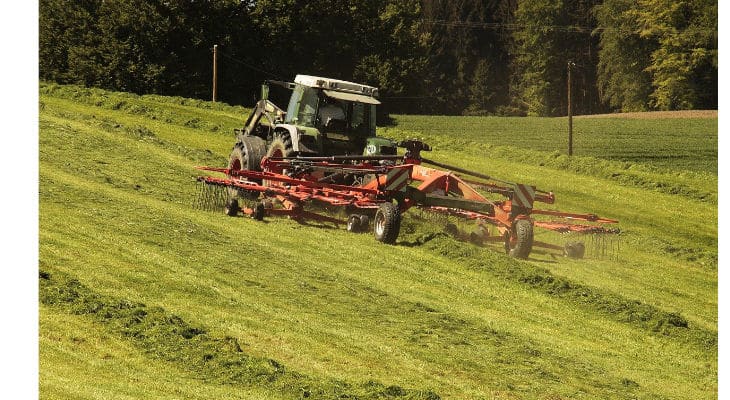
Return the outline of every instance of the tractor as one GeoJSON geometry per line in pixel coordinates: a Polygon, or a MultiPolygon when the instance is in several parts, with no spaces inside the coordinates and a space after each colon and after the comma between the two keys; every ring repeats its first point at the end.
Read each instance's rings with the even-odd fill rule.
{"type": "Polygon", "coordinates": [[[228,169],[235,171],[247,170],[261,171],[260,161],[265,157],[355,155],[372,156],[397,154],[396,143],[388,139],[376,137],[376,112],[378,89],[374,87],[346,81],[298,74],[293,83],[271,80],[264,82],[261,97],[242,129],[236,129],[237,139],[230,155],[228,169]],[[286,112],[268,99],[270,83],[292,91],[286,112]]]}

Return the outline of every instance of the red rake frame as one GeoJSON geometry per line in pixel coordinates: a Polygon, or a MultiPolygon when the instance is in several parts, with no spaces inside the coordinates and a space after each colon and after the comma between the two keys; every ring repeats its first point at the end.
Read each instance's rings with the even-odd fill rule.
{"type": "MultiPolygon", "coordinates": [[[[500,235],[489,239],[504,241],[506,248],[514,248],[518,237],[515,227],[516,221],[527,220],[534,227],[562,233],[566,232],[615,234],[620,232],[617,228],[606,228],[602,224],[614,224],[618,221],[594,215],[535,209],[534,202],[552,204],[556,201],[553,193],[540,190],[532,186],[501,181],[482,174],[438,163],[407,154],[407,157],[389,156],[360,156],[264,158],[261,163],[262,171],[232,170],[227,168],[195,167],[201,170],[226,174],[226,179],[207,176],[197,178],[205,184],[232,188],[276,201],[282,208],[264,207],[264,215],[284,215],[296,219],[309,219],[344,224],[342,220],[320,213],[304,210],[304,203],[316,202],[335,207],[343,207],[348,214],[374,215],[382,204],[397,202],[400,214],[415,206],[432,212],[480,221],[496,226],[500,235]],[[359,178],[353,182],[329,182],[337,174],[359,178]],[[543,221],[532,219],[533,214],[561,218],[566,221],[543,221]],[[504,196],[504,200],[491,200],[479,191],[504,196]],[[460,175],[469,175],[494,182],[483,182],[463,179],[460,175]],[[444,167],[452,171],[445,171],[424,166],[422,162],[444,167]],[[573,221],[585,221],[591,224],[578,224],[573,221]]],[[[559,246],[531,241],[531,245],[553,249],[563,249],[559,246]]],[[[258,210],[245,207],[239,210],[247,215],[255,215],[258,210]]]]}

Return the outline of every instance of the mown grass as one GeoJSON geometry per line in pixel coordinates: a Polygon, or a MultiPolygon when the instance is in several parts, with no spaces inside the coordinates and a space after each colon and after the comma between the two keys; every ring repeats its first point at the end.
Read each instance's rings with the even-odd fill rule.
{"type": "MultiPolygon", "coordinates": [[[[636,398],[715,398],[717,386],[717,227],[701,222],[718,218],[715,204],[682,196],[563,169],[482,157],[462,147],[456,163],[508,179],[538,183],[556,191],[560,208],[599,213],[620,219],[625,232],[620,259],[568,260],[537,251],[527,263],[509,259],[495,246],[481,247],[452,240],[433,219],[422,221],[417,213],[409,215],[397,246],[378,245],[370,235],[353,235],[333,226],[270,218],[262,223],[192,209],[197,164],[224,165],[233,139],[231,131],[186,127],[184,122],[196,117],[200,127],[216,127],[222,116],[206,111],[223,106],[96,91],[90,94],[77,87],[41,86],[40,136],[41,398],[51,398],[176,397],[277,398],[356,396],[360,398],[636,398]],[[695,203],[696,220],[682,224],[676,209],[695,203]],[[99,382],[91,382],[87,375],[94,367],[104,372],[99,382]],[[134,112],[137,102],[145,101],[146,113],[134,112]],[[93,95],[108,99],[100,103],[86,99],[93,95]]],[[[453,149],[426,154],[439,161],[455,160],[453,149]]],[[[235,127],[234,118],[220,127],[235,127]]]]}
{"type": "Polygon", "coordinates": [[[76,315],[41,304],[39,326],[42,333],[38,344],[44,349],[39,368],[41,398],[65,400],[72,399],[110,399],[173,398],[198,399],[222,398],[237,399],[284,399],[289,398],[259,389],[255,386],[239,387],[235,391],[224,385],[205,382],[187,370],[165,361],[152,359],[123,336],[112,334],[102,325],[83,315],[76,315]]]}

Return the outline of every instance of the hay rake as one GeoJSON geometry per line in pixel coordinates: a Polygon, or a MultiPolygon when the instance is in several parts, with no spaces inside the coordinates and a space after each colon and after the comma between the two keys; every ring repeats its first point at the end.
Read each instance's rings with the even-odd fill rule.
{"type": "Polygon", "coordinates": [[[217,173],[222,176],[203,176],[196,178],[201,185],[195,207],[208,210],[222,210],[230,216],[247,215],[259,220],[267,216],[281,215],[298,220],[310,219],[346,225],[348,232],[364,232],[371,226],[376,240],[389,244],[395,243],[400,232],[401,214],[414,207],[428,212],[476,222],[479,228],[476,240],[480,242],[502,242],[507,253],[516,258],[527,258],[534,247],[558,250],[571,257],[584,257],[585,244],[572,242],[561,246],[534,240],[534,229],[538,228],[560,233],[587,234],[593,238],[589,249],[597,253],[606,253],[606,240],[601,243],[594,237],[619,234],[619,229],[604,226],[618,221],[587,214],[538,209],[534,207],[536,202],[554,204],[554,193],[541,190],[531,185],[507,182],[481,173],[448,165],[421,157],[421,152],[430,150],[429,146],[417,140],[408,140],[397,144],[406,150],[405,155],[294,157],[263,157],[260,171],[210,167],[196,167],[200,170],[217,173]],[[346,222],[327,213],[311,211],[310,203],[344,210],[348,217],[346,222]],[[498,234],[491,235],[487,225],[496,227],[498,234]]]}

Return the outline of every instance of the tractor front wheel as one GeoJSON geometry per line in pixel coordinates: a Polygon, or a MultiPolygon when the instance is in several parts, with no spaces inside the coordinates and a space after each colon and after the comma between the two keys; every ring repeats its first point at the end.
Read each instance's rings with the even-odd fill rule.
{"type": "Polygon", "coordinates": [[[532,249],[534,236],[533,231],[533,225],[532,221],[525,219],[519,219],[514,222],[513,228],[514,240],[514,246],[510,246],[509,255],[514,258],[527,259],[532,249]]]}
{"type": "MultiPolygon", "coordinates": [[[[271,143],[270,144],[266,156],[268,158],[275,158],[288,157],[292,156],[294,152],[291,138],[288,132],[279,131],[275,133],[271,143]]],[[[263,183],[264,186],[278,186],[282,184],[276,181],[264,180],[263,183]]],[[[288,170],[278,170],[274,169],[268,172],[273,172],[282,174],[286,174],[288,170]]]]}
{"type": "Polygon", "coordinates": [[[383,243],[390,244],[394,244],[399,234],[401,219],[400,211],[396,205],[392,203],[382,203],[375,214],[374,223],[374,231],[375,239],[383,243]]]}
{"type": "Polygon", "coordinates": [[[293,151],[293,147],[291,138],[288,132],[277,132],[274,136],[272,141],[268,148],[267,157],[288,157],[292,155],[293,151]]]}

